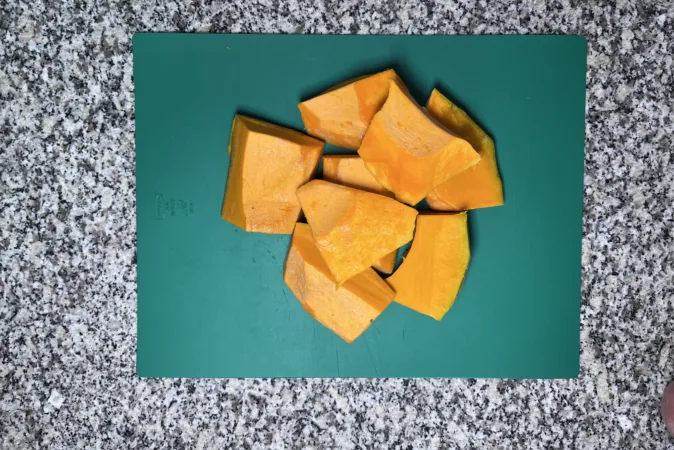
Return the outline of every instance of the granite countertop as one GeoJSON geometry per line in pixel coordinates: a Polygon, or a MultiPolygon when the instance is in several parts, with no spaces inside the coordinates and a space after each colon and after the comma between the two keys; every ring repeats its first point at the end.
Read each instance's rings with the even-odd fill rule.
{"type": "Polygon", "coordinates": [[[542,448],[625,449],[674,448],[659,415],[659,397],[666,383],[674,377],[674,87],[674,8],[669,0],[591,2],[534,0],[523,5],[479,0],[402,2],[344,1],[338,3],[259,0],[250,2],[144,1],[127,2],[66,0],[60,7],[53,2],[11,0],[0,5],[0,395],[0,448],[209,448],[455,448],[459,449],[542,448]],[[589,45],[587,83],[588,89],[582,298],[581,373],[575,380],[199,380],[141,379],[135,376],[136,312],[134,122],[131,40],[134,31],[170,31],[232,32],[391,33],[565,33],[586,35],[589,45]]]}

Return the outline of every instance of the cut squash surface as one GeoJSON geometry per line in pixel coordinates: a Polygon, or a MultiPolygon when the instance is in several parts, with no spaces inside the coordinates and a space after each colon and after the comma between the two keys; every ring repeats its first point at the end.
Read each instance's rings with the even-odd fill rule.
{"type": "Polygon", "coordinates": [[[396,291],[395,301],[416,311],[440,320],[453,304],[461,287],[470,259],[469,239],[466,212],[440,214],[436,213],[420,214],[417,218],[415,235],[409,253],[395,273],[385,281],[396,291]]]}
{"type": "MultiPolygon", "coordinates": [[[[335,183],[387,196],[393,196],[393,194],[381,185],[367,169],[362,159],[356,155],[329,155],[323,157],[323,179],[335,183]]],[[[389,274],[393,271],[398,251],[394,251],[373,264],[373,267],[382,273],[389,274]]]]}
{"type": "Polygon", "coordinates": [[[237,115],[234,119],[229,143],[230,164],[225,196],[220,216],[227,221],[247,231],[277,234],[291,234],[301,210],[296,194],[297,189],[311,178],[317,169],[324,143],[296,131],[248,117],[237,115]]]}
{"type": "Polygon", "coordinates": [[[391,81],[387,99],[382,108],[374,117],[358,151],[366,166],[379,183],[394,193],[398,200],[414,206],[439,185],[459,173],[479,163],[480,156],[467,141],[452,134],[433,120],[395,81],[391,81]]]}
{"type": "Polygon", "coordinates": [[[435,210],[452,211],[459,211],[498,206],[504,203],[502,183],[497,166],[494,141],[462,110],[435,88],[429,97],[426,108],[430,115],[453,133],[469,142],[482,158],[479,163],[463,172],[454,176],[440,185],[427,195],[426,199],[430,207],[435,210]]]}
{"type": "Polygon", "coordinates": [[[344,283],[341,287],[337,288],[337,283],[317,248],[308,224],[298,223],[295,228],[289,252],[285,264],[284,281],[308,313],[322,324],[350,343],[369,327],[372,323],[390,303],[395,294],[386,282],[372,269],[367,269],[344,283]]]}
{"type": "Polygon", "coordinates": [[[412,239],[417,211],[391,198],[321,180],[312,180],[297,191],[297,195],[311,229],[319,251],[339,284],[365,270],[412,239]]]}
{"type": "Polygon", "coordinates": [[[385,101],[389,90],[390,80],[401,82],[394,70],[390,69],[379,73],[354,79],[340,84],[315,97],[303,102],[298,105],[307,133],[339,147],[355,150],[360,146],[363,137],[373,117],[385,101]]]}
{"type": "Polygon", "coordinates": [[[323,179],[327,181],[386,196],[392,197],[395,195],[378,182],[366,167],[364,161],[357,155],[325,155],[323,158],[323,179]]]}

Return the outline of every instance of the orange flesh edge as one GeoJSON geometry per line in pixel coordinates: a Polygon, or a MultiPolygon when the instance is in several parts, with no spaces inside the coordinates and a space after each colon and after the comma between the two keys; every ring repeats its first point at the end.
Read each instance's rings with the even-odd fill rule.
{"type": "MultiPolygon", "coordinates": [[[[366,168],[361,158],[356,155],[327,155],[323,157],[323,179],[327,181],[387,196],[393,196],[393,194],[376,181],[376,180],[366,168]]],[[[385,256],[375,263],[373,267],[382,273],[389,274],[393,271],[395,264],[397,254],[397,250],[385,256]]]]}
{"type": "Polygon", "coordinates": [[[320,252],[337,281],[341,283],[368,268],[406,243],[412,238],[417,211],[388,197],[320,180],[312,180],[296,192],[320,252]]]}
{"type": "Polygon", "coordinates": [[[230,165],[225,195],[221,212],[221,218],[247,231],[275,234],[288,234],[292,232],[301,210],[296,194],[297,189],[312,178],[317,168],[324,144],[317,140],[293,130],[243,116],[237,115],[234,120],[230,140],[230,165]]]}
{"type": "Polygon", "coordinates": [[[376,112],[380,109],[388,94],[390,80],[401,80],[394,71],[390,69],[373,75],[360,77],[340,84],[315,97],[303,102],[298,105],[307,133],[334,145],[352,150],[356,150],[360,146],[363,136],[376,112]]]}
{"type": "Polygon", "coordinates": [[[372,269],[368,269],[348,280],[339,289],[334,277],[317,249],[309,225],[298,222],[294,232],[284,271],[284,280],[290,289],[310,315],[349,343],[353,342],[381,313],[390,303],[395,293],[372,269]]]}
{"type": "Polygon", "coordinates": [[[463,212],[454,214],[420,214],[417,218],[415,236],[408,254],[396,272],[385,281],[396,291],[395,301],[418,312],[440,320],[454,303],[462,284],[470,259],[469,241],[467,223],[467,214],[463,212]]]}
{"type": "Polygon", "coordinates": [[[481,156],[480,162],[466,171],[455,176],[440,185],[427,195],[426,199],[430,207],[435,210],[458,211],[497,206],[502,205],[504,201],[502,183],[499,173],[496,158],[494,141],[465,113],[435,88],[429,97],[426,107],[430,115],[452,132],[469,142],[481,156]]]}
{"type": "Polygon", "coordinates": [[[391,81],[388,97],[382,108],[374,117],[358,151],[367,168],[381,184],[394,193],[397,199],[413,206],[420,201],[436,187],[453,176],[479,163],[480,156],[467,141],[454,135],[431,119],[395,81],[391,81]]]}

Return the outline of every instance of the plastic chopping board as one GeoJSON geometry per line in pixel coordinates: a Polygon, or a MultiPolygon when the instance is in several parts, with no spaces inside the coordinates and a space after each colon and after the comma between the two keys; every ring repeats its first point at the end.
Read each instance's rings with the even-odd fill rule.
{"type": "Polygon", "coordinates": [[[135,34],[133,42],[136,113],[138,312],[137,374],[154,377],[463,377],[564,378],[578,375],[584,140],[586,40],[578,36],[356,36],[135,34]],[[283,282],[281,272],[291,236],[246,233],[219,218],[229,163],[227,148],[232,118],[239,112],[303,130],[297,103],[343,80],[394,67],[421,105],[435,86],[469,112],[494,139],[505,192],[505,206],[469,212],[472,258],[462,291],[450,312],[439,322],[394,303],[351,346],[308,316],[283,282]]]}

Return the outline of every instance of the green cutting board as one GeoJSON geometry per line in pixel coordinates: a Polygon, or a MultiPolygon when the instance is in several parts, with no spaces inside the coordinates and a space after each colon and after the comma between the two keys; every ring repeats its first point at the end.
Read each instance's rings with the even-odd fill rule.
{"type": "Polygon", "coordinates": [[[586,39],[576,36],[352,36],[135,34],[133,41],[136,114],[138,313],[137,374],[150,377],[467,377],[564,378],[578,375],[584,137],[586,39]],[[283,283],[282,272],[290,236],[246,233],[219,218],[229,163],[227,144],[234,113],[243,113],[302,130],[297,103],[340,81],[394,67],[422,105],[435,86],[469,112],[495,140],[505,192],[505,206],[469,212],[472,262],[456,304],[440,322],[393,303],[351,346],[310,317],[283,283]]]}

